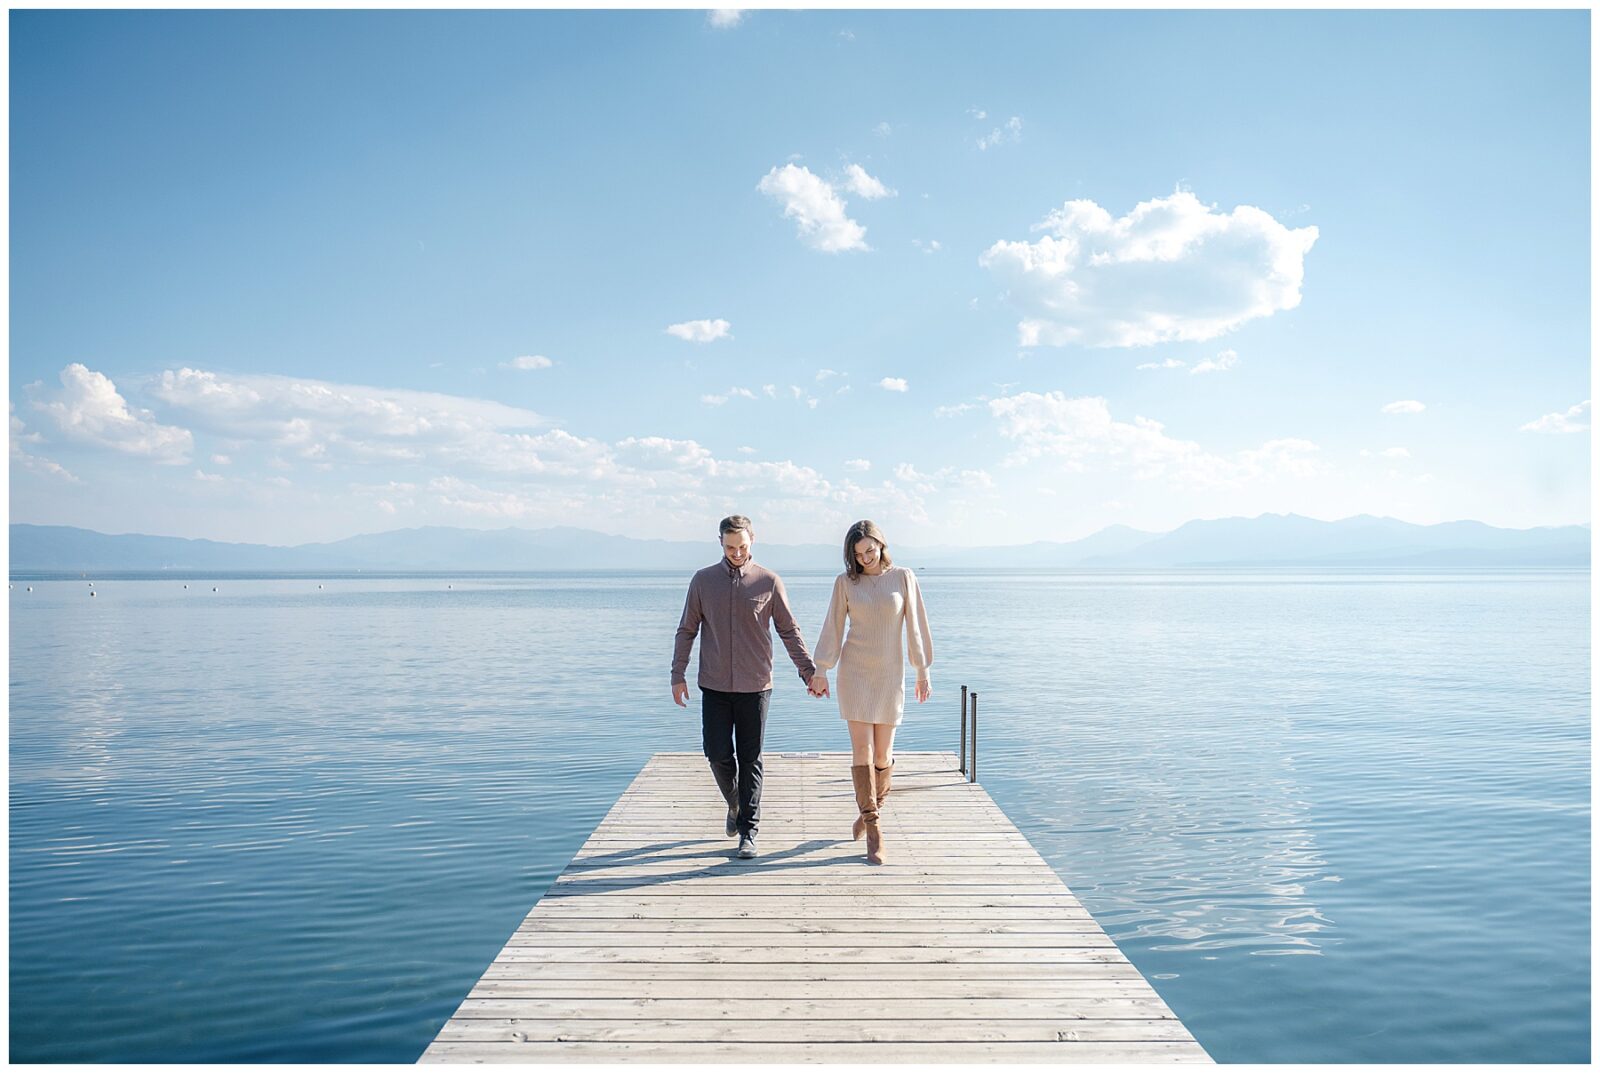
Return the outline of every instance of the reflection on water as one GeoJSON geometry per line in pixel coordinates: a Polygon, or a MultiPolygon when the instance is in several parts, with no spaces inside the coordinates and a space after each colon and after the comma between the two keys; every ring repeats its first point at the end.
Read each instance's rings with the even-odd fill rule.
{"type": "MultiPolygon", "coordinates": [[[[651,752],[697,748],[698,716],[670,705],[666,674],[685,578],[669,575],[439,577],[135,579],[48,581],[11,590],[12,1058],[19,1061],[413,1061],[651,752]]],[[[922,576],[937,644],[934,701],[909,710],[899,748],[954,750],[960,683],[983,693],[980,775],[984,785],[1217,1058],[1238,1061],[1586,1061],[1588,1046],[1588,917],[1588,575],[992,575],[930,571],[922,576]]],[[[841,749],[845,736],[832,703],[808,700],[780,653],[768,749],[841,749]]],[[[820,625],[831,576],[785,578],[809,641],[820,625]]]]}

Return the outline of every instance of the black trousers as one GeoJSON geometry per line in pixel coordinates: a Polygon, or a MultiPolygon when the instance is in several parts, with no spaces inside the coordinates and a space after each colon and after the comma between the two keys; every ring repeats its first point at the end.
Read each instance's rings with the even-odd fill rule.
{"type": "Polygon", "coordinates": [[[730,807],[738,806],[740,834],[755,835],[759,823],[762,780],[762,743],[771,690],[756,692],[725,692],[702,688],[702,717],[703,749],[722,795],[730,807]]]}

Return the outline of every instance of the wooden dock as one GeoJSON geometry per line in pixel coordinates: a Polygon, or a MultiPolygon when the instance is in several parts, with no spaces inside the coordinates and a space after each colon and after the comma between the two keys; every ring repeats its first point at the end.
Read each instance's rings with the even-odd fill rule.
{"type": "Polygon", "coordinates": [[[952,753],[898,753],[893,791],[882,810],[888,864],[870,867],[848,833],[855,813],[847,753],[767,754],[757,860],[737,860],[735,840],[722,837],[724,806],[701,754],[655,754],[532,911],[422,1056],[423,1062],[869,1062],[1210,1062],[1209,1056],[982,788],[965,780],[952,753]]]}

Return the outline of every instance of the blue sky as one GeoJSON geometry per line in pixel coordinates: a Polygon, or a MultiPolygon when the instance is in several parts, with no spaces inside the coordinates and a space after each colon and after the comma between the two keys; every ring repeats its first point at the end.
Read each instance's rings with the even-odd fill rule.
{"type": "Polygon", "coordinates": [[[11,520],[288,544],[417,525],[575,525],[644,537],[700,538],[728,511],[752,514],[762,540],[833,542],[852,519],[870,516],[907,544],[983,544],[1075,539],[1114,523],[1164,531],[1191,519],[1287,511],[1330,519],[1368,512],[1423,523],[1472,518],[1515,528],[1589,521],[1589,12],[758,12],[716,21],[703,12],[11,12],[11,520]]]}

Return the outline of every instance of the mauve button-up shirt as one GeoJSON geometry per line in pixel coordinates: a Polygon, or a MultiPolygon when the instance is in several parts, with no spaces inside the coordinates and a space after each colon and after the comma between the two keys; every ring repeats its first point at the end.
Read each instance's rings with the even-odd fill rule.
{"type": "Polygon", "coordinates": [[[769,629],[774,625],[803,681],[809,683],[815,668],[789,606],[783,582],[776,574],[752,562],[736,569],[726,559],[696,572],[691,580],[676,637],[671,673],[672,684],[685,683],[687,666],[697,633],[700,637],[698,685],[702,688],[726,692],[760,692],[772,688],[773,649],[769,629]]]}

